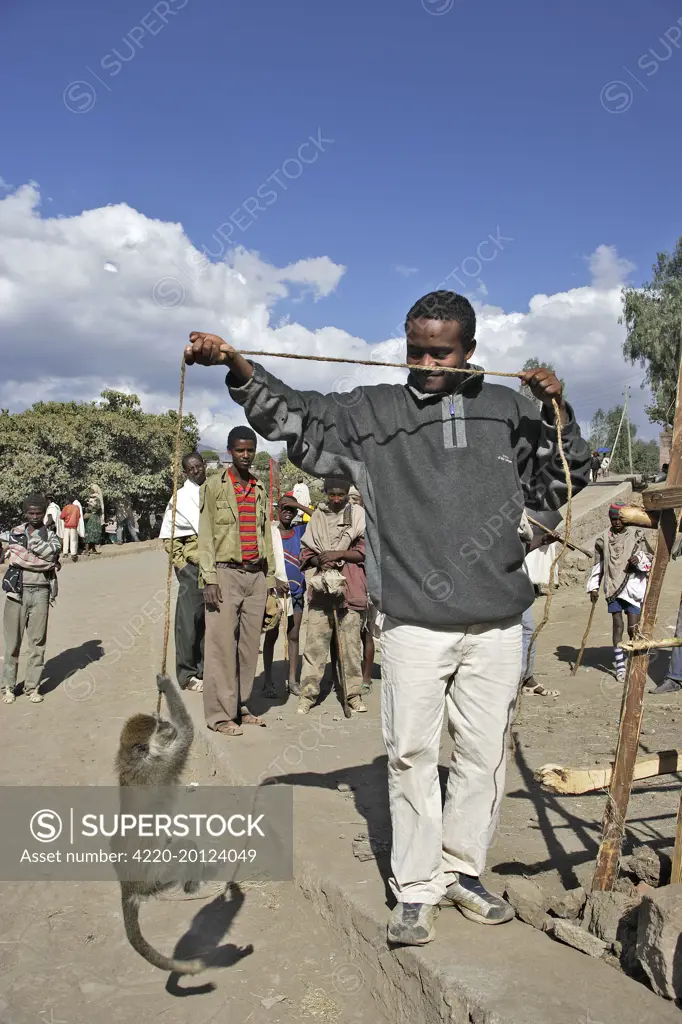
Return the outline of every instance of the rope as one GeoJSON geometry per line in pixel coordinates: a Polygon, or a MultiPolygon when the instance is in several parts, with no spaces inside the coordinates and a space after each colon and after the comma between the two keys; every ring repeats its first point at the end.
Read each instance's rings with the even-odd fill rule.
{"type": "MultiPolygon", "coordinates": [[[[396,368],[414,371],[416,366],[407,363],[385,362],[338,357],[278,352],[249,350],[237,350],[238,355],[289,359],[311,361],[371,366],[379,368],[396,368]]],[[[464,373],[468,375],[484,375],[512,378],[519,378],[519,372],[511,372],[493,371],[466,367],[460,368],[437,366],[438,371],[453,373],[464,373]]]]}
{"type": "MultiPolygon", "coordinates": [[[[169,559],[166,586],[165,619],[162,655],[160,675],[166,674],[171,615],[171,600],[173,565],[173,552],[176,518],[178,482],[181,454],[182,428],[186,364],[183,356],[181,367],[177,421],[173,468],[173,488],[169,559]]],[[[157,701],[157,715],[160,714],[162,697],[159,691],[157,701]]]]}
{"type": "MultiPolygon", "coordinates": [[[[558,402],[552,398],[556,426],[558,447],[564,473],[567,492],[567,505],[564,532],[561,542],[561,547],[550,568],[550,584],[542,620],[535,630],[529,644],[525,672],[529,672],[532,648],[548,620],[553,596],[554,571],[562,562],[569,544],[572,521],[572,484],[569,467],[564,453],[562,427],[558,402]]],[[[385,362],[337,357],[253,350],[239,350],[237,354],[249,356],[295,359],[299,360],[372,366],[380,368],[394,368],[416,370],[413,365],[405,363],[385,362]]],[[[460,368],[438,366],[438,370],[451,373],[463,373],[469,375],[485,375],[520,379],[520,373],[496,371],[466,367],[460,368]]]]}
{"type": "Polygon", "coordinates": [[[554,571],[562,562],[568,546],[572,522],[572,483],[563,445],[563,437],[559,406],[556,400],[552,398],[552,405],[554,410],[557,433],[557,443],[560,457],[564,471],[567,491],[567,503],[564,533],[560,549],[550,566],[549,575],[549,588],[544,609],[543,618],[536,628],[532,636],[528,647],[524,678],[528,678],[533,647],[540,633],[548,621],[554,590],[554,571]]]}

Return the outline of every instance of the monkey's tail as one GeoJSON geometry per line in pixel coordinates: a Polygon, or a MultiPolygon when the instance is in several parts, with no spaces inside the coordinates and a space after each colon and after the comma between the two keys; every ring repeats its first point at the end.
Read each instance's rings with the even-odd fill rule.
{"type": "Polygon", "coordinates": [[[193,960],[181,961],[164,956],[154,949],[143,937],[139,923],[139,898],[134,895],[124,895],[122,897],[123,915],[126,935],[132,947],[146,960],[152,965],[164,971],[187,975],[195,975],[205,969],[204,963],[200,960],[193,960]]]}

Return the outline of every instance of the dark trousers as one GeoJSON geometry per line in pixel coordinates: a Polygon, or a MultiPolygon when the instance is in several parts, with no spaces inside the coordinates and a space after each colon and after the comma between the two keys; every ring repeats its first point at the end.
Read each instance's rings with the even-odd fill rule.
{"type": "Polygon", "coordinates": [[[183,568],[175,570],[179,585],[175,617],[176,672],[179,685],[185,688],[193,675],[203,679],[204,644],[205,628],[204,599],[203,592],[198,585],[199,567],[188,562],[183,568]]]}

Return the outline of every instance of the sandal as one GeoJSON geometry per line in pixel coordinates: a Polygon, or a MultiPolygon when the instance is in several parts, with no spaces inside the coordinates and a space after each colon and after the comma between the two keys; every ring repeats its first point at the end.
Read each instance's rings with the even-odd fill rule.
{"type": "Polygon", "coordinates": [[[522,686],[522,693],[526,695],[535,695],[545,697],[556,697],[560,695],[560,691],[547,689],[541,684],[538,683],[531,686],[522,686]]]}
{"type": "Polygon", "coordinates": [[[29,701],[33,703],[39,703],[45,701],[43,696],[36,688],[29,696],[29,701]]]}
{"type": "Polygon", "coordinates": [[[9,688],[6,688],[2,690],[1,698],[4,703],[9,704],[16,702],[16,696],[13,690],[9,688]]]}
{"type": "Polygon", "coordinates": [[[230,736],[235,736],[242,735],[243,731],[237,723],[233,721],[219,723],[216,727],[215,731],[222,734],[230,736]]]}
{"type": "Polygon", "coordinates": [[[203,692],[203,679],[192,676],[189,681],[185,687],[185,690],[199,693],[203,692]]]}
{"type": "Polygon", "coordinates": [[[241,723],[244,725],[252,725],[266,727],[266,723],[261,718],[250,713],[247,708],[241,708],[241,723]]]}
{"type": "Polygon", "coordinates": [[[262,691],[263,697],[267,699],[274,700],[278,699],[278,695],[272,683],[264,685],[262,691]]]}

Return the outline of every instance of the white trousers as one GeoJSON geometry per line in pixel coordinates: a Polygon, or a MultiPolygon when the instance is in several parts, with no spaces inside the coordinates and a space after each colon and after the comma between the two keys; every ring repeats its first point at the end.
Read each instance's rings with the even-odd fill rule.
{"type": "Polygon", "coordinates": [[[382,670],[381,715],[383,736],[388,756],[389,799],[392,824],[392,889],[398,902],[438,904],[457,871],[478,876],[484,870],[486,855],[494,834],[504,787],[509,727],[518,692],[521,667],[522,633],[521,617],[444,632],[395,622],[386,617],[381,634],[382,670]],[[445,705],[454,746],[443,811],[438,772],[440,740],[445,705]]]}
{"type": "Polygon", "coordinates": [[[65,526],[62,542],[62,551],[65,556],[78,554],[78,532],[76,528],[66,528],[65,526]]]}

